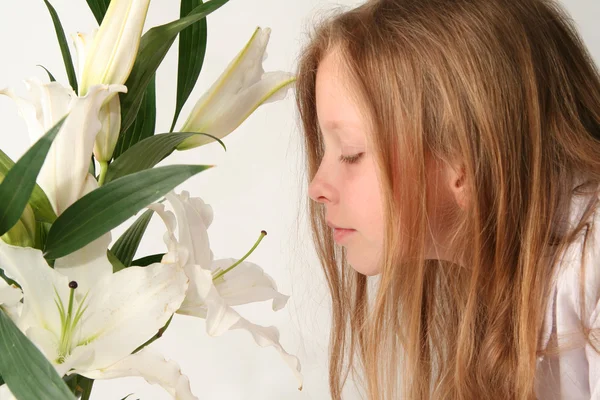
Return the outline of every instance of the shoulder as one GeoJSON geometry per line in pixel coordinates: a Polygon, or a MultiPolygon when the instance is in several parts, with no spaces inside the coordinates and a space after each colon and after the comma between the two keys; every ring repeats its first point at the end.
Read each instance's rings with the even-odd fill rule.
{"type": "MultiPolygon", "coordinates": [[[[580,329],[582,322],[584,327],[591,327],[597,319],[600,311],[598,304],[600,296],[600,212],[597,208],[590,218],[587,228],[582,230],[574,241],[566,250],[561,259],[557,269],[556,282],[556,306],[562,315],[571,314],[576,318],[580,329]]],[[[583,212],[583,202],[576,208],[576,212],[583,212]]]]}
{"type": "MultiPolygon", "coordinates": [[[[558,345],[559,357],[543,357],[538,359],[538,391],[545,394],[540,398],[549,399],[579,399],[600,398],[600,355],[587,343],[584,333],[587,328],[600,329],[600,210],[596,209],[589,219],[588,229],[583,229],[573,242],[569,245],[561,257],[553,278],[553,288],[547,306],[540,349],[547,348],[554,332],[553,345],[558,345]]],[[[576,212],[583,211],[582,203],[574,203],[576,212]]]]}
{"type": "MultiPolygon", "coordinates": [[[[597,319],[600,312],[597,308],[600,296],[600,210],[596,209],[590,220],[589,228],[581,231],[560,257],[552,279],[552,288],[545,313],[543,332],[541,338],[541,349],[545,348],[552,332],[560,334],[575,325],[580,329],[582,321],[586,325],[597,319]],[[562,324],[557,324],[556,318],[560,315],[562,324]]],[[[574,224],[581,216],[589,199],[580,197],[573,200],[569,220],[569,224],[574,224]]]]}

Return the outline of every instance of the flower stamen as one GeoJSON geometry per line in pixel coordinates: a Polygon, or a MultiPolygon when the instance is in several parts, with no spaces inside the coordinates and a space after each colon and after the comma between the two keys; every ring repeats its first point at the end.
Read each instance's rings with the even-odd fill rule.
{"type": "Polygon", "coordinates": [[[252,254],[252,253],[258,246],[262,240],[267,234],[266,230],[262,230],[260,235],[258,239],[252,248],[240,259],[232,265],[231,266],[224,270],[217,270],[215,276],[213,277],[213,281],[215,281],[225,275],[225,274],[233,269],[241,263],[252,254]]]}
{"type": "Polygon", "coordinates": [[[61,336],[59,344],[57,364],[63,364],[66,358],[71,354],[74,332],[87,306],[83,309],[82,307],[87,297],[87,293],[86,295],[78,306],[75,314],[73,311],[75,296],[75,291],[78,287],[77,281],[71,281],[69,284],[70,291],[68,307],[66,311],[58,293],[55,288],[56,297],[55,301],[60,313],[62,329],[61,330],[61,336]]]}

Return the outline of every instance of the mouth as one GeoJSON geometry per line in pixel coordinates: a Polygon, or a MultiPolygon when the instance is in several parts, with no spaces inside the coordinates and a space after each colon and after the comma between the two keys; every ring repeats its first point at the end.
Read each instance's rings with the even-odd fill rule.
{"type": "Polygon", "coordinates": [[[339,244],[340,244],[346,241],[356,230],[352,229],[336,228],[334,228],[333,233],[334,240],[339,244]]]}
{"type": "Polygon", "coordinates": [[[326,222],[329,227],[335,230],[337,229],[344,230],[352,230],[354,229],[339,226],[335,224],[328,220],[326,222]]]}

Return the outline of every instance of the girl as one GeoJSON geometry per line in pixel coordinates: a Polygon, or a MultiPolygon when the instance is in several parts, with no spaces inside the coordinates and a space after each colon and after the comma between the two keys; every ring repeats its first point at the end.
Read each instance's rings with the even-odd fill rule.
{"type": "Polygon", "coordinates": [[[369,399],[600,399],[600,305],[600,238],[597,207],[600,188],[600,76],[567,14],[552,0],[374,0],[326,20],[316,29],[299,62],[297,100],[304,131],[313,237],[330,288],[333,306],[330,364],[330,396],[339,400],[349,371],[363,370],[369,399]],[[367,276],[378,275],[377,291],[370,293],[367,276]]]}

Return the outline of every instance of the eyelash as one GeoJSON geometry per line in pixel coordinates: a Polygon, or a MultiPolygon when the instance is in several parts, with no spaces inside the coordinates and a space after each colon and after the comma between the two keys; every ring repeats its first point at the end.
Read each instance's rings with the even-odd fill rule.
{"type": "Polygon", "coordinates": [[[358,153],[358,154],[350,156],[340,156],[340,161],[343,163],[354,164],[358,162],[361,157],[364,153],[358,153]]]}

